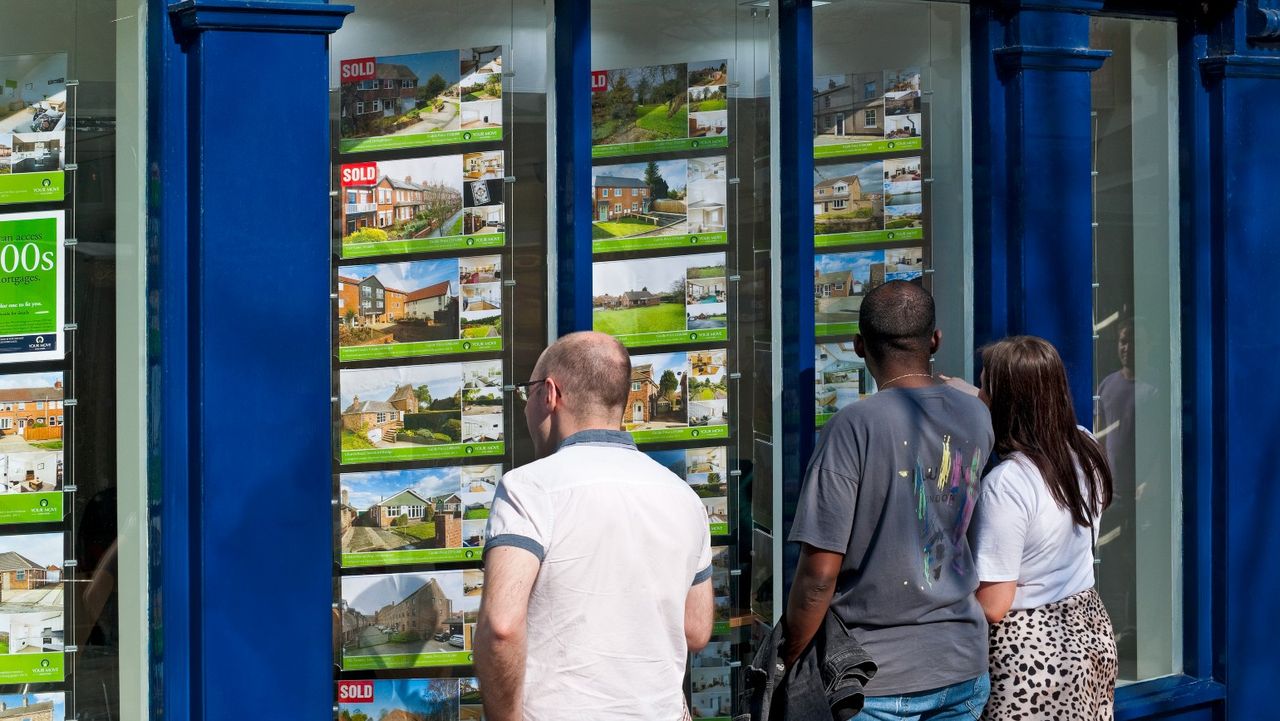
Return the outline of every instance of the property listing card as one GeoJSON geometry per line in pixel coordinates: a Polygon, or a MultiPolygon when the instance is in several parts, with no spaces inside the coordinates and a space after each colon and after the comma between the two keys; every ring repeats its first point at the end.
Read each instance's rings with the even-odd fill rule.
{"type": "Polygon", "coordinates": [[[851,336],[858,333],[858,317],[862,300],[870,290],[889,281],[900,280],[923,283],[924,256],[921,247],[815,254],[814,275],[815,335],[820,336],[851,336]]]}
{"type": "Polygon", "coordinates": [[[730,531],[728,503],[728,448],[723,446],[647,451],[647,455],[686,481],[699,497],[706,511],[710,534],[715,535],[727,535],[730,531]]]}
{"type": "Polygon", "coordinates": [[[0,685],[59,682],[64,680],[65,596],[62,574],[65,561],[63,533],[0,536],[0,626],[0,685]]]}
{"type": "Polygon", "coordinates": [[[888,243],[922,239],[924,235],[923,197],[921,160],[919,156],[884,160],[873,160],[817,165],[814,169],[813,205],[814,209],[814,245],[818,248],[856,244],[888,243]]]}
{"type": "Polygon", "coordinates": [[[460,678],[387,679],[379,680],[342,680],[337,682],[338,721],[372,721],[376,719],[407,721],[482,721],[484,717],[478,678],[460,678]]]}
{"type": "Polygon", "coordinates": [[[632,384],[624,410],[623,425],[637,443],[723,439],[729,436],[727,353],[722,349],[636,355],[632,356],[632,384]]]}
{"type": "Polygon", "coordinates": [[[728,336],[727,283],[724,252],[601,262],[594,263],[592,280],[593,330],[613,335],[626,346],[633,347],[727,340],[728,336]]]}
{"type": "Polygon", "coordinates": [[[472,639],[484,584],[483,570],[467,570],[346,576],[341,578],[341,597],[339,603],[341,618],[340,659],[343,670],[351,671],[470,665],[472,661],[472,639]]]}
{"type": "Polygon", "coordinates": [[[723,155],[698,158],[648,161],[598,166],[593,167],[592,199],[593,217],[592,233],[594,253],[717,245],[727,244],[727,182],[726,159],[723,155]]]}
{"type": "Polygon", "coordinates": [[[64,464],[63,435],[65,428],[63,376],[61,372],[0,375],[0,525],[30,523],[61,522],[64,516],[64,464]]]}
{"type": "Polygon", "coordinates": [[[71,110],[66,85],[67,53],[0,56],[0,204],[59,202],[65,198],[65,165],[68,121],[71,110]]]}
{"type": "Polygon", "coordinates": [[[924,128],[921,80],[921,72],[917,67],[879,72],[835,74],[814,74],[812,91],[814,123],[814,158],[822,158],[918,150],[923,147],[924,128]]]}
{"type": "Polygon", "coordinates": [[[728,99],[729,77],[727,59],[592,71],[592,157],[613,157],[636,154],[727,147],[729,139],[728,99]]]}
{"type": "Polygon", "coordinates": [[[339,152],[345,153],[412,148],[449,144],[497,141],[503,138],[503,62],[501,45],[388,56],[344,59],[339,62],[340,98],[339,152]]]}

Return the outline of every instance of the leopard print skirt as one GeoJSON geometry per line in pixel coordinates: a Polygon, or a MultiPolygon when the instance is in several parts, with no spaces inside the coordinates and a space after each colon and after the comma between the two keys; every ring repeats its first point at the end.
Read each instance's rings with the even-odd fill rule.
{"type": "Polygon", "coordinates": [[[982,718],[989,721],[1092,721],[1113,719],[1114,690],[1118,666],[1117,652],[1111,621],[1096,591],[1092,588],[1061,601],[1025,611],[1012,611],[990,629],[990,666],[991,694],[982,718]]]}

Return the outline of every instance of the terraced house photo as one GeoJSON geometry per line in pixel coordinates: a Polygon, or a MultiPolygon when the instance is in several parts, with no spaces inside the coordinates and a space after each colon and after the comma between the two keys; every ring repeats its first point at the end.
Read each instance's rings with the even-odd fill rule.
{"type": "Polygon", "coordinates": [[[882,89],[883,75],[879,72],[836,75],[815,75],[812,88],[813,136],[815,145],[831,145],[849,142],[879,140],[885,136],[885,115],[882,89]]]}
{"type": "Polygon", "coordinates": [[[466,522],[487,520],[502,469],[501,465],[487,465],[382,471],[342,474],[340,478],[339,545],[341,554],[374,553],[431,549],[452,549],[482,545],[482,540],[471,544],[465,530],[466,522]]]}
{"type": "Polygon", "coordinates": [[[65,705],[65,694],[61,692],[35,693],[30,692],[0,695],[0,721],[66,721],[65,705]]]}
{"type": "Polygon", "coordinates": [[[484,573],[479,570],[349,576],[342,577],[339,610],[341,621],[341,650],[343,665],[348,668],[408,668],[434,665],[430,654],[465,651],[470,649],[470,629],[477,620],[484,573]]]}
{"type": "Polygon", "coordinates": [[[389,241],[451,237],[466,234],[463,209],[463,156],[451,155],[342,166],[344,179],[353,169],[372,166],[375,171],[368,180],[344,183],[340,208],[344,254],[355,246],[372,246],[389,241]]]}
{"type": "Polygon", "coordinates": [[[64,412],[64,395],[62,374],[57,372],[0,375],[0,453],[37,453],[43,451],[58,451],[63,448],[64,412]]]}

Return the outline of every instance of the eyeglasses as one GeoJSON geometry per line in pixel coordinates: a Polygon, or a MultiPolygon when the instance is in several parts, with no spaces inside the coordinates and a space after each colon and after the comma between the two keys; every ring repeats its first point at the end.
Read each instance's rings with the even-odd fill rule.
{"type": "Polygon", "coordinates": [[[528,402],[530,389],[540,383],[547,382],[547,378],[527,381],[516,385],[515,390],[516,395],[520,400],[522,402],[528,402]]]}

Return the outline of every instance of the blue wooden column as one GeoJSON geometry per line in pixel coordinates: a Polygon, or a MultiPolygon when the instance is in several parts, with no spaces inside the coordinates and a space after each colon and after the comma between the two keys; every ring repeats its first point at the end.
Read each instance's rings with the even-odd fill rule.
{"type": "Polygon", "coordinates": [[[555,252],[553,337],[592,328],[591,294],[592,284],[592,186],[591,131],[590,0],[553,0],[554,86],[554,144],[551,148],[555,191],[554,244],[555,252]]]}
{"type": "Polygon", "coordinates": [[[1089,49],[1089,12],[1102,9],[1103,0],[990,0],[975,4],[973,17],[975,225],[975,334],[978,345],[1011,334],[1027,333],[1045,337],[1057,346],[1067,366],[1078,417],[1087,424],[1092,420],[1093,305],[1090,72],[1100,68],[1110,52],[1089,49]]]}
{"type": "Polygon", "coordinates": [[[1280,160],[1280,10],[1274,0],[1251,1],[1232,6],[1211,31],[1207,54],[1199,64],[1207,111],[1207,152],[1199,173],[1183,180],[1202,192],[1200,205],[1209,225],[1209,235],[1197,237],[1192,256],[1202,264],[1189,270],[1199,279],[1192,299],[1202,323],[1183,331],[1209,361],[1193,382],[1212,399],[1212,407],[1196,409],[1196,416],[1213,415],[1210,469],[1219,509],[1214,559],[1222,586],[1218,622],[1224,625],[1217,648],[1218,672],[1227,682],[1226,717],[1232,719],[1275,718],[1280,625],[1272,599],[1280,597],[1280,574],[1274,572],[1271,549],[1280,548],[1280,527],[1270,510],[1280,472],[1274,453],[1280,433],[1280,385],[1273,380],[1275,360],[1280,354],[1277,314],[1280,310],[1280,243],[1275,242],[1280,223],[1276,175],[1280,160]]]}
{"type": "Polygon", "coordinates": [[[242,718],[324,718],[333,716],[332,603],[330,224],[329,114],[327,38],[352,8],[321,3],[187,0],[152,15],[149,37],[149,287],[153,344],[149,355],[151,407],[153,693],[156,718],[219,721],[242,718]]]}

